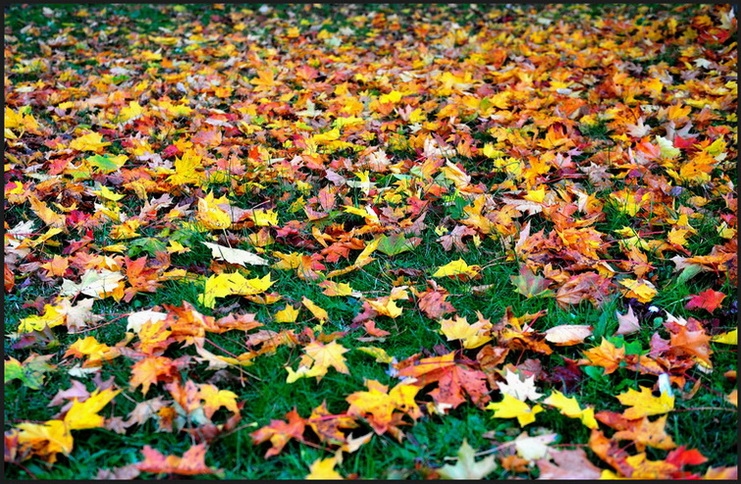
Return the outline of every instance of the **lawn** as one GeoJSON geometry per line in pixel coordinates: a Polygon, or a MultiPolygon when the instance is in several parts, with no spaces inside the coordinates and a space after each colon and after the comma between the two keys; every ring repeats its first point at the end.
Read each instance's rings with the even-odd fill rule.
{"type": "Polygon", "coordinates": [[[5,478],[16,479],[168,478],[307,479],[735,478],[737,473],[737,22],[730,5],[214,5],[13,5],[5,8],[4,369],[5,478]]]}

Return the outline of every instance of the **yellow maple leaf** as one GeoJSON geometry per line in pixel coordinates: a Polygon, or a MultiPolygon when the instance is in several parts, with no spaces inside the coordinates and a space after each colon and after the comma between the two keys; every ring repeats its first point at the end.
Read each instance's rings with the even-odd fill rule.
{"type": "Polygon", "coordinates": [[[278,214],[272,209],[268,210],[256,209],[252,211],[251,217],[254,222],[256,226],[278,226],[278,214]]]}
{"type": "Polygon", "coordinates": [[[56,454],[60,452],[67,455],[72,451],[74,442],[70,432],[61,420],[50,420],[41,424],[36,424],[28,422],[23,422],[18,425],[18,443],[23,448],[31,448],[37,454],[50,463],[56,462],[56,454]]]}
{"type": "Polygon", "coordinates": [[[440,321],[441,326],[440,331],[446,336],[448,341],[457,340],[462,340],[463,347],[467,349],[476,348],[493,339],[490,331],[492,324],[487,320],[479,321],[470,325],[465,317],[456,316],[453,318],[440,321]]]}
{"type": "Polygon", "coordinates": [[[117,240],[122,239],[127,239],[136,237],[140,235],[137,230],[142,223],[139,219],[130,218],[121,224],[112,227],[110,234],[111,239],[117,240]]]}
{"type": "Polygon", "coordinates": [[[470,266],[461,258],[438,268],[432,277],[459,276],[465,276],[472,279],[477,277],[479,275],[480,267],[478,266],[470,266]]]}
{"type": "Polygon", "coordinates": [[[582,409],[575,397],[569,398],[559,391],[554,390],[550,396],[543,401],[542,403],[555,407],[564,415],[571,418],[579,418],[585,426],[591,429],[596,429],[598,425],[594,417],[594,409],[590,408],[582,409]]]}
{"type": "Polygon", "coordinates": [[[398,306],[392,298],[388,296],[380,298],[373,300],[367,300],[368,304],[380,315],[387,316],[392,318],[396,318],[402,314],[403,310],[402,308],[398,306]]]}
{"type": "Polygon", "coordinates": [[[117,201],[125,197],[123,195],[117,194],[109,189],[108,187],[102,185],[101,190],[93,191],[94,194],[98,195],[102,198],[114,201],[117,201]]]}
{"type": "Polygon", "coordinates": [[[103,142],[102,136],[98,133],[93,132],[79,137],[73,140],[70,144],[70,148],[80,151],[87,151],[100,152],[102,148],[111,144],[110,142],[103,142]]]}
{"type": "Polygon", "coordinates": [[[231,219],[228,213],[218,206],[217,201],[213,198],[213,193],[209,192],[205,197],[198,200],[197,217],[199,221],[209,229],[225,229],[231,227],[231,219]]]}
{"type": "Polygon", "coordinates": [[[393,358],[387,354],[387,353],[383,348],[375,347],[357,347],[356,349],[361,351],[376,358],[376,362],[383,363],[391,363],[393,360],[393,358]]]}
{"type": "Polygon", "coordinates": [[[102,362],[116,358],[120,354],[118,349],[99,342],[92,336],[79,339],[69,346],[64,356],[74,356],[79,358],[88,357],[83,366],[86,367],[95,367],[100,366],[102,362]]]}
{"type": "Polygon", "coordinates": [[[404,412],[416,420],[423,415],[414,399],[420,388],[413,385],[399,384],[388,392],[388,387],[374,380],[366,380],[365,383],[369,391],[359,391],[347,396],[346,401],[351,404],[347,411],[348,415],[366,418],[376,433],[380,435],[386,432],[391,425],[394,412],[399,411],[404,412]]]}
{"type": "Polygon", "coordinates": [[[343,478],[334,468],[336,461],[336,457],[329,457],[331,458],[317,459],[310,467],[310,473],[304,478],[308,480],[342,480],[343,478]]]}
{"type": "Polygon", "coordinates": [[[307,345],[304,349],[304,354],[301,359],[299,369],[296,371],[289,367],[285,367],[289,374],[287,378],[287,383],[292,383],[301,378],[316,377],[318,381],[325,375],[330,367],[334,368],[338,371],[345,374],[349,374],[349,369],[347,368],[343,354],[349,350],[334,341],[328,344],[326,344],[316,341],[307,345]]]}
{"type": "Polygon", "coordinates": [[[648,303],[656,296],[657,292],[654,285],[650,281],[643,279],[625,279],[618,282],[628,290],[623,290],[624,296],[628,298],[635,298],[642,303],[648,303]]]}
{"type": "Polygon", "coordinates": [[[646,416],[665,414],[673,409],[675,398],[667,393],[662,392],[659,397],[654,397],[651,388],[640,386],[641,392],[630,389],[626,392],[616,396],[616,397],[623,405],[630,406],[624,413],[625,418],[630,419],[637,419],[646,416]]]}
{"type": "Polygon", "coordinates": [[[733,239],[736,235],[736,229],[729,227],[724,220],[721,224],[716,227],[716,230],[719,236],[728,239],[733,239]]]}
{"type": "Polygon", "coordinates": [[[535,421],[536,414],[543,411],[542,406],[536,404],[534,407],[530,408],[528,404],[515,398],[508,394],[504,394],[504,398],[501,402],[495,403],[490,403],[484,408],[495,411],[493,418],[516,418],[521,426],[527,425],[535,421]]]}
{"type": "MultiPolygon", "coordinates": [[[[180,243],[176,241],[171,239],[169,244],[166,248],[167,252],[171,254],[183,253],[190,252],[191,249],[184,246],[180,243]]],[[[127,248],[124,244],[123,249],[126,250],[127,248]]]]}
{"type": "Polygon", "coordinates": [[[15,112],[6,105],[4,119],[5,125],[5,129],[14,129],[19,127],[21,128],[38,134],[38,130],[39,126],[37,121],[32,114],[23,112],[24,108],[19,109],[18,113],[15,112]]]}
{"type": "Polygon", "coordinates": [[[198,170],[203,168],[202,162],[202,158],[194,149],[186,149],[181,158],[176,158],[174,165],[174,174],[169,176],[167,181],[175,185],[192,184],[199,184],[204,178],[204,174],[198,170]]]}
{"type": "Polygon", "coordinates": [[[65,324],[66,320],[66,314],[60,306],[53,306],[47,303],[44,307],[44,314],[40,316],[34,315],[21,319],[18,328],[18,333],[25,333],[35,331],[41,331],[46,327],[50,328],[65,324]]]}
{"type": "Polygon", "coordinates": [[[210,419],[215,412],[221,407],[225,407],[226,408],[235,414],[240,413],[236,402],[237,396],[234,392],[226,390],[219,390],[215,385],[209,384],[200,384],[199,396],[204,402],[204,414],[210,419]]]}
{"type": "Polygon", "coordinates": [[[321,377],[327,372],[318,367],[313,367],[299,366],[298,370],[294,370],[290,367],[286,367],[286,370],[288,373],[286,380],[287,383],[292,383],[296,381],[301,378],[306,378],[321,377]]]}
{"type": "Polygon", "coordinates": [[[738,329],[734,329],[734,330],[711,337],[711,341],[718,343],[733,345],[738,345],[738,329]]]}
{"type": "Polygon", "coordinates": [[[321,321],[325,321],[329,319],[328,314],[325,310],[317,305],[309,299],[303,296],[301,303],[312,313],[312,315],[321,321]]]}
{"type": "Polygon", "coordinates": [[[122,108],[119,114],[120,119],[125,122],[129,121],[142,115],[143,113],[143,109],[141,105],[136,101],[131,101],[128,106],[122,108]]]}
{"type": "Polygon", "coordinates": [[[348,296],[352,295],[354,291],[350,285],[346,283],[337,283],[330,280],[326,280],[319,284],[317,284],[325,289],[321,292],[328,296],[348,296]]]}
{"type": "Polygon", "coordinates": [[[489,158],[496,159],[503,157],[503,152],[496,149],[492,143],[486,143],[482,150],[483,155],[489,158]]]}
{"type": "Polygon", "coordinates": [[[379,223],[379,218],[375,213],[370,206],[366,206],[366,209],[361,209],[350,205],[346,205],[342,207],[344,212],[349,213],[363,217],[369,221],[379,223]]]}
{"type": "Polygon", "coordinates": [[[71,430],[76,430],[102,427],[104,423],[104,417],[97,414],[122,390],[116,390],[106,389],[101,391],[97,389],[84,401],[80,402],[75,398],[72,405],[63,420],[66,427],[71,430]]]}
{"type": "Polygon", "coordinates": [[[206,282],[203,294],[199,296],[199,302],[208,308],[213,308],[215,304],[215,299],[232,295],[240,295],[247,296],[261,293],[268,289],[273,283],[269,273],[262,278],[247,279],[239,273],[223,273],[209,277],[206,282]]]}
{"type": "Polygon", "coordinates": [[[457,190],[462,190],[468,187],[472,178],[464,171],[457,166],[449,161],[447,161],[445,166],[441,168],[441,171],[447,179],[453,182],[457,190]]]}
{"type": "Polygon", "coordinates": [[[299,313],[299,310],[290,305],[286,304],[285,308],[275,313],[274,318],[275,322],[282,323],[291,323],[295,322],[299,313]]]}
{"type": "Polygon", "coordinates": [[[404,94],[403,92],[392,90],[390,93],[379,96],[378,101],[381,103],[397,103],[400,101],[404,94]]]}

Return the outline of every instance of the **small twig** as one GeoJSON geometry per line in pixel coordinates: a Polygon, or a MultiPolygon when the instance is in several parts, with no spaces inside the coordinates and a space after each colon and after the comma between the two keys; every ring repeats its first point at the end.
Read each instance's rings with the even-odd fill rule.
{"type": "Polygon", "coordinates": [[[35,480],[38,479],[35,474],[30,471],[26,466],[19,462],[17,462],[16,465],[17,465],[28,474],[31,478],[35,480]]]}
{"type": "MultiPolygon", "coordinates": [[[[702,383],[701,382],[701,386],[707,390],[723,398],[727,396],[717,391],[702,383]]],[[[700,380],[688,374],[684,375],[689,379],[695,383],[699,381],[700,380]]]]}
{"type": "Polygon", "coordinates": [[[500,450],[507,447],[514,445],[516,443],[516,439],[512,441],[508,442],[492,448],[487,450],[478,452],[474,454],[474,456],[479,457],[495,453],[500,450]]]}
{"type": "Polygon", "coordinates": [[[138,402],[131,397],[125,392],[121,392],[121,396],[122,395],[130,401],[135,404],[136,404],[140,403],[138,402]]]}
{"type": "MultiPolygon", "coordinates": [[[[205,337],[204,340],[222,351],[234,358],[238,360],[238,356],[223,348],[217,344],[205,337]]],[[[241,374],[243,373],[259,381],[263,380],[258,377],[250,373],[243,369],[241,365],[236,365],[241,374]]]]}
{"type": "Polygon", "coordinates": [[[493,261],[483,266],[481,266],[481,270],[483,270],[489,267],[496,265],[500,265],[506,263],[504,262],[496,262],[500,259],[506,258],[508,256],[501,256],[493,259],[491,260],[493,261]]]}
{"type": "Polygon", "coordinates": [[[679,409],[675,409],[671,412],[682,412],[695,411],[712,410],[719,411],[734,412],[738,412],[737,408],[710,407],[709,407],[692,407],[694,408],[679,409]]]}

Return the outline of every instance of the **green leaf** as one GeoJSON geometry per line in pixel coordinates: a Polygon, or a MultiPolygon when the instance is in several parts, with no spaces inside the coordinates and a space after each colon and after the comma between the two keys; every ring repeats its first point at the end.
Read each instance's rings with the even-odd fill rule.
{"type": "Polygon", "coordinates": [[[97,168],[104,173],[109,173],[118,170],[122,166],[125,161],[126,157],[117,157],[117,159],[112,159],[107,156],[103,155],[95,154],[95,155],[88,157],[87,160],[92,166],[97,168]]]}
{"type": "Polygon", "coordinates": [[[14,379],[19,379],[23,385],[31,389],[37,390],[41,388],[45,377],[44,373],[54,370],[54,366],[50,365],[47,361],[54,356],[50,355],[41,356],[34,354],[21,363],[13,358],[9,360],[5,361],[4,368],[5,375],[4,380],[5,383],[14,379]]]}
{"type": "Polygon", "coordinates": [[[387,255],[392,256],[407,251],[413,250],[422,241],[418,238],[412,238],[408,239],[402,234],[393,234],[389,236],[385,235],[380,237],[380,241],[377,250],[387,255]]]}
{"type": "Polygon", "coordinates": [[[602,381],[608,381],[604,373],[604,368],[596,366],[585,366],[583,371],[591,378],[595,380],[602,381]]]}
{"type": "Polygon", "coordinates": [[[680,274],[677,279],[677,284],[680,285],[686,283],[690,279],[696,275],[702,270],[702,266],[693,264],[685,267],[680,274]]]}
{"type": "Polygon", "coordinates": [[[162,252],[167,250],[165,244],[157,238],[149,237],[143,237],[131,242],[131,247],[129,251],[129,256],[134,257],[143,251],[153,256],[158,252],[162,252]]]}

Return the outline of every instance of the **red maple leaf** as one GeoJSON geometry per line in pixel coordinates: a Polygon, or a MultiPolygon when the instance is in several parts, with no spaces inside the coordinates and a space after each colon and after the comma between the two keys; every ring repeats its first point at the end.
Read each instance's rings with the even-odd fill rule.
{"type": "Polygon", "coordinates": [[[692,295],[690,300],[685,307],[687,309],[695,309],[702,308],[711,313],[720,306],[725,297],[725,294],[709,289],[696,295],[692,295]]]}

